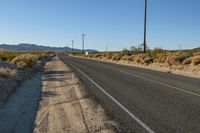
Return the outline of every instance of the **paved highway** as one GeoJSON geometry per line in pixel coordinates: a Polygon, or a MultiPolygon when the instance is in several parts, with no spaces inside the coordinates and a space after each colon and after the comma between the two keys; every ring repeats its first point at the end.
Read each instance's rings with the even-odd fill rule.
{"type": "Polygon", "coordinates": [[[122,121],[124,125],[128,125],[126,129],[130,132],[145,132],[176,133],[200,133],[200,79],[182,76],[168,73],[139,68],[103,62],[67,56],[62,54],[60,57],[63,61],[71,66],[84,81],[87,87],[92,91],[96,93],[105,103],[105,101],[109,102],[105,105],[110,109],[113,116],[122,121]]]}

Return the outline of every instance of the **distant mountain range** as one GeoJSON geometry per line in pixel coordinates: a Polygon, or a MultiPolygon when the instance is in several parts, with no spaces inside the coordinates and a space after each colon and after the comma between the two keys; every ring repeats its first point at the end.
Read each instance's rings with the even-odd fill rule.
{"type": "MultiPolygon", "coordinates": [[[[45,46],[33,44],[23,43],[17,45],[1,44],[0,45],[0,49],[3,49],[9,51],[28,51],[26,52],[33,51],[47,51],[62,52],[71,52],[72,50],[71,48],[67,47],[55,47],[45,46]]],[[[84,50],[87,51],[92,52],[96,52],[96,50],[88,49],[84,50]]],[[[75,49],[72,51],[77,52],[83,51],[80,49],[75,49]]]]}

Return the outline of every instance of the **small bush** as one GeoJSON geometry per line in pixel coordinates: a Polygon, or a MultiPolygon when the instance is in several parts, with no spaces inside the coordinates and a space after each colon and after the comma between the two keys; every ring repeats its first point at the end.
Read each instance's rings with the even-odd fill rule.
{"type": "Polygon", "coordinates": [[[121,59],[119,60],[130,61],[132,56],[125,54],[121,57],[121,59]]]}
{"type": "Polygon", "coordinates": [[[171,66],[172,65],[178,65],[180,63],[176,62],[176,60],[177,56],[174,54],[170,54],[168,55],[166,60],[167,64],[171,66]]]}
{"type": "Polygon", "coordinates": [[[191,58],[188,58],[186,59],[181,63],[185,65],[191,64],[192,60],[191,58]]]}
{"type": "Polygon", "coordinates": [[[4,61],[11,62],[13,58],[14,59],[17,55],[19,53],[14,52],[2,51],[0,51],[0,57],[2,61],[4,61]]]}
{"type": "Polygon", "coordinates": [[[130,50],[125,48],[126,49],[123,49],[122,53],[126,55],[131,55],[131,51],[130,50]]]}
{"type": "Polygon", "coordinates": [[[116,60],[119,61],[121,59],[122,55],[120,54],[116,54],[112,56],[112,60],[116,60]]]}
{"type": "Polygon", "coordinates": [[[33,55],[29,54],[23,54],[25,55],[21,55],[14,58],[11,62],[12,64],[16,64],[18,68],[23,68],[21,69],[28,68],[34,68],[36,66],[37,62],[37,57],[33,55]]]}
{"type": "Polygon", "coordinates": [[[200,64],[200,56],[196,56],[192,58],[192,61],[193,65],[197,65],[200,64]]]}
{"type": "MultiPolygon", "coordinates": [[[[182,51],[179,51],[175,53],[168,53],[167,56],[166,62],[170,65],[178,65],[182,64],[183,61],[190,57],[191,57],[191,55],[187,53],[183,53],[182,51]]],[[[183,63],[188,63],[190,62],[186,62],[186,61],[183,63]]]]}
{"type": "Polygon", "coordinates": [[[109,59],[108,60],[112,59],[112,54],[108,53],[105,55],[105,59],[109,59]]]}
{"type": "Polygon", "coordinates": [[[127,59],[128,61],[132,61],[132,63],[135,59],[135,55],[130,55],[132,56],[128,56],[127,59]]]}
{"type": "Polygon", "coordinates": [[[148,64],[153,63],[153,58],[149,57],[147,57],[144,59],[144,63],[148,64]]]}
{"type": "Polygon", "coordinates": [[[149,63],[149,60],[150,58],[148,54],[138,54],[140,55],[135,55],[134,60],[136,63],[140,64],[144,64],[149,63]],[[146,59],[146,60],[145,61],[145,59],[146,59]]]}
{"type": "Polygon", "coordinates": [[[0,68],[0,75],[8,76],[12,77],[16,77],[17,75],[17,71],[13,69],[13,70],[9,68],[1,67],[0,68]]]}
{"type": "Polygon", "coordinates": [[[190,54],[182,53],[180,54],[178,54],[176,58],[176,62],[182,63],[183,61],[191,56],[190,54]]]}
{"type": "Polygon", "coordinates": [[[151,52],[152,57],[155,59],[161,58],[160,57],[160,55],[164,53],[166,53],[166,51],[160,48],[154,48],[151,52]]]}
{"type": "Polygon", "coordinates": [[[143,44],[136,46],[131,46],[130,48],[132,53],[136,54],[143,53],[143,44]]]}

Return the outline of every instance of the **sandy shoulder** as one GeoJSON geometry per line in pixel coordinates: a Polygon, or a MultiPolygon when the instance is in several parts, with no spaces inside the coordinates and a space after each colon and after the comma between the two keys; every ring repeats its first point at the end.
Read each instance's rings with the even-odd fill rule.
{"type": "Polygon", "coordinates": [[[35,126],[34,132],[38,133],[43,132],[53,133],[57,133],[72,132],[70,133],[79,132],[114,132],[114,128],[118,124],[110,120],[106,116],[101,106],[94,102],[86,92],[84,87],[80,80],[77,77],[70,67],[65,64],[56,57],[52,61],[47,63],[45,67],[45,73],[43,77],[42,98],[35,122],[36,128],[35,126]]]}

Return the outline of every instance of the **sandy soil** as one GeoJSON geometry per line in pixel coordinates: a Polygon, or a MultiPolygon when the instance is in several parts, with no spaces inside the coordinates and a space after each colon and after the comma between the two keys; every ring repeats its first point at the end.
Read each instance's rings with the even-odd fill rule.
{"type": "Polygon", "coordinates": [[[39,133],[43,132],[54,133],[62,133],[69,132],[73,133],[92,132],[114,132],[112,128],[116,126],[116,123],[108,119],[105,114],[101,106],[92,101],[90,97],[86,92],[82,84],[71,69],[62,62],[55,57],[51,62],[47,63],[45,69],[45,73],[43,78],[42,99],[40,103],[39,111],[37,112],[37,116],[35,121],[36,127],[33,132],[39,133]]]}

